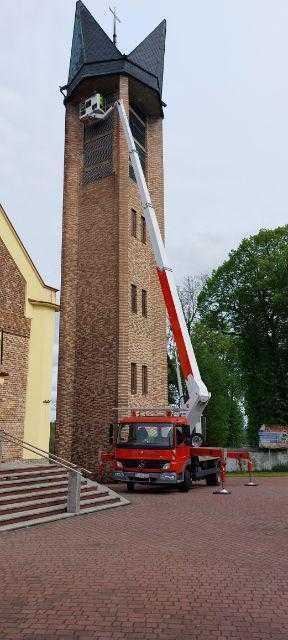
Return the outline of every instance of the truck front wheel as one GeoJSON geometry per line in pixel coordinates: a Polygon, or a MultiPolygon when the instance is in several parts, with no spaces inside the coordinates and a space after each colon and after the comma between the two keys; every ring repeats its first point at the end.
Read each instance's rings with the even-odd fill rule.
{"type": "Polygon", "coordinates": [[[134,491],[135,486],[134,482],[129,481],[128,483],[127,481],[127,491],[130,492],[134,491]]]}
{"type": "Polygon", "coordinates": [[[183,492],[188,492],[192,487],[192,482],[191,473],[189,469],[186,469],[184,473],[184,478],[183,482],[179,485],[179,490],[183,492]]]}

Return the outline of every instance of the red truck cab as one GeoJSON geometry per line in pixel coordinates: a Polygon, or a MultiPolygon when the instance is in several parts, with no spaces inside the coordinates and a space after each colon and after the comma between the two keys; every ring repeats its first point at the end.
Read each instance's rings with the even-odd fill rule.
{"type": "Polygon", "coordinates": [[[185,416],[166,415],[162,416],[132,415],[121,419],[114,435],[113,469],[115,481],[126,482],[128,491],[133,491],[136,483],[149,485],[178,486],[180,490],[187,491],[191,488],[193,480],[204,478],[209,485],[218,485],[218,459],[208,455],[199,456],[200,448],[194,450],[192,445],[189,425],[185,416]]]}

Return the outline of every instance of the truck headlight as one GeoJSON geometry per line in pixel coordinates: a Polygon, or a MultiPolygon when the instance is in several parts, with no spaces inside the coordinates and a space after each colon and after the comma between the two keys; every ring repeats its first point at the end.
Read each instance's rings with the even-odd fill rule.
{"type": "Polygon", "coordinates": [[[116,461],[116,468],[119,469],[123,469],[123,466],[122,462],[118,461],[116,461]]]}
{"type": "Polygon", "coordinates": [[[170,463],[165,463],[164,467],[163,465],[163,470],[169,470],[170,468],[170,463]]]}

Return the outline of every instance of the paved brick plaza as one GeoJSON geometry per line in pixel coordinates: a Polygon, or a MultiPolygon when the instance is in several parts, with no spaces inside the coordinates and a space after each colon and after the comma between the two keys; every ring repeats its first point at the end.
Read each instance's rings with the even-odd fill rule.
{"type": "Polygon", "coordinates": [[[0,595],[0,640],[37,639],[162,640],[210,639],[233,640],[288,640],[287,582],[288,478],[263,478],[258,488],[244,488],[242,477],[228,481],[234,491],[230,497],[213,496],[211,488],[196,487],[188,494],[139,491],[132,496],[131,505],[97,514],[0,535],[1,568],[0,595]]]}

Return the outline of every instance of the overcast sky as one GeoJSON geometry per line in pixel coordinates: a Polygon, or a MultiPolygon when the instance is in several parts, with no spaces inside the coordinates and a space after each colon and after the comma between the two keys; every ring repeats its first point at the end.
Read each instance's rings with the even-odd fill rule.
{"type": "MultiPolygon", "coordinates": [[[[208,272],[223,260],[231,248],[236,246],[243,237],[257,232],[261,227],[273,227],[287,223],[288,75],[288,0],[195,0],[175,2],[165,0],[118,0],[117,9],[122,21],[119,30],[118,48],[128,54],[163,18],[167,18],[166,70],[163,97],[168,106],[165,112],[166,232],[168,253],[178,281],[186,274],[208,272]]],[[[57,287],[60,283],[60,249],[64,121],[64,109],[59,89],[67,80],[75,7],[75,0],[1,0],[0,47],[0,199],[46,282],[57,287]]],[[[86,5],[108,34],[112,34],[112,18],[106,1],[87,0],[86,5]]]]}
{"type": "MultiPolygon", "coordinates": [[[[118,45],[122,52],[130,52],[165,16],[167,20],[167,37],[164,97],[168,105],[165,111],[165,146],[167,249],[178,280],[185,274],[211,270],[246,235],[257,232],[261,227],[273,227],[287,222],[288,77],[288,0],[195,0],[176,2],[144,0],[118,0],[117,7],[121,20],[118,45]]],[[[0,199],[45,279],[58,287],[60,280],[60,247],[64,120],[64,109],[59,88],[67,79],[75,6],[74,0],[1,0],[0,47],[0,199]]],[[[105,1],[88,0],[86,5],[110,36],[113,20],[105,1]]]]}

